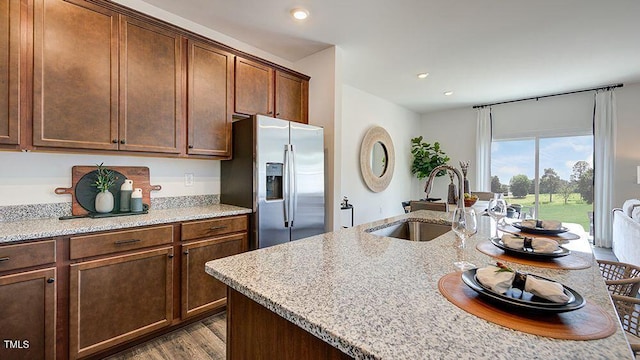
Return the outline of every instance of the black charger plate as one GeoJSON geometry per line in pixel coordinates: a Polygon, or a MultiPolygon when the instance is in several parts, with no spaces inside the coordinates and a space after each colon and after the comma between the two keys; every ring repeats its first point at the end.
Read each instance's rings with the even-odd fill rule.
{"type": "Polygon", "coordinates": [[[523,226],[521,222],[515,222],[510,225],[524,232],[536,234],[553,235],[555,235],[563,233],[568,231],[568,228],[564,227],[561,227],[561,229],[546,229],[535,227],[534,228],[530,227],[523,226]]]}
{"type": "Polygon", "coordinates": [[[552,253],[537,253],[530,250],[520,249],[516,249],[510,248],[505,245],[501,239],[497,238],[491,238],[490,240],[492,244],[508,253],[526,257],[535,258],[548,259],[566,256],[570,254],[571,251],[561,246],[559,249],[552,253]]]}

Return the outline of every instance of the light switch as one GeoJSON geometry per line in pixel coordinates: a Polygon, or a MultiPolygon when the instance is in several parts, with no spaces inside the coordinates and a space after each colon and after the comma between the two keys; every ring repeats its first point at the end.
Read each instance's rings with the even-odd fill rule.
{"type": "Polygon", "coordinates": [[[189,187],[192,186],[193,186],[194,180],[194,174],[192,173],[185,173],[185,186],[189,187]]]}

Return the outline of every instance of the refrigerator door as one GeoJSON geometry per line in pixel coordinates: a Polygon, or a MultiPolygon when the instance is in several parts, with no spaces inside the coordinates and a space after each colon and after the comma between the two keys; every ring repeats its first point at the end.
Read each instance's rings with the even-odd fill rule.
{"type": "Polygon", "coordinates": [[[283,243],[290,241],[290,230],[285,225],[285,202],[287,198],[287,186],[285,150],[289,141],[289,122],[264,116],[256,116],[256,142],[257,149],[256,154],[257,178],[257,208],[256,215],[257,237],[257,247],[262,248],[283,243]]]}
{"type": "Polygon", "coordinates": [[[292,181],[293,194],[292,205],[292,218],[291,239],[296,240],[323,233],[325,232],[324,203],[324,155],[323,128],[292,122],[290,122],[290,142],[293,148],[292,163],[293,172],[292,181]]]}

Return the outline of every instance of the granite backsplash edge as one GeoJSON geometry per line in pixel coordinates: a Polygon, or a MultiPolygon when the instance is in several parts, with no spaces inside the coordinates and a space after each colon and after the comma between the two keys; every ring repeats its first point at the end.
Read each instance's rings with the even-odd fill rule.
{"type": "MultiPolygon", "coordinates": [[[[24,205],[16,205],[0,206],[0,222],[6,222],[50,218],[54,218],[71,215],[72,202],[64,202],[62,203],[28,204],[24,205]]],[[[162,210],[164,209],[194,207],[200,206],[215,205],[220,203],[220,198],[219,194],[213,194],[209,195],[198,195],[151,198],[150,209],[162,210]]]]}

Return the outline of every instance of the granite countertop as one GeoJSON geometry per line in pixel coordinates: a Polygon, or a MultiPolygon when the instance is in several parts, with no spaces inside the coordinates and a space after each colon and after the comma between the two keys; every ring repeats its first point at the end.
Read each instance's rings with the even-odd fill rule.
{"type": "Polygon", "coordinates": [[[177,208],[158,210],[150,209],[147,214],[125,216],[106,218],[82,218],[63,220],[56,218],[40,219],[5,222],[0,222],[0,243],[5,243],[23,240],[75,234],[119,229],[142,226],[210,218],[252,213],[251,209],[222,204],[205,206],[177,208]]]}
{"type": "MultiPolygon", "coordinates": [[[[213,261],[206,263],[206,271],[236,290],[355,358],[380,359],[414,359],[423,358],[454,359],[465,358],[482,359],[633,358],[621,328],[605,339],[586,341],[558,340],[519,332],[485,321],[458,308],[440,294],[437,282],[443,276],[456,270],[452,263],[464,254],[455,245],[456,235],[449,232],[429,242],[415,242],[372,235],[363,230],[406,219],[448,221],[448,213],[423,210],[297,241],[213,261]]],[[[509,263],[512,268],[552,278],[573,288],[593,303],[602,307],[613,319],[617,317],[597,265],[594,259],[592,267],[582,270],[554,270],[509,263]]],[[[476,242],[487,239],[490,234],[490,218],[479,216],[479,232],[467,242],[466,260],[480,266],[496,261],[475,249],[476,242]]],[[[581,240],[587,253],[591,251],[585,239],[581,240]]]]}

